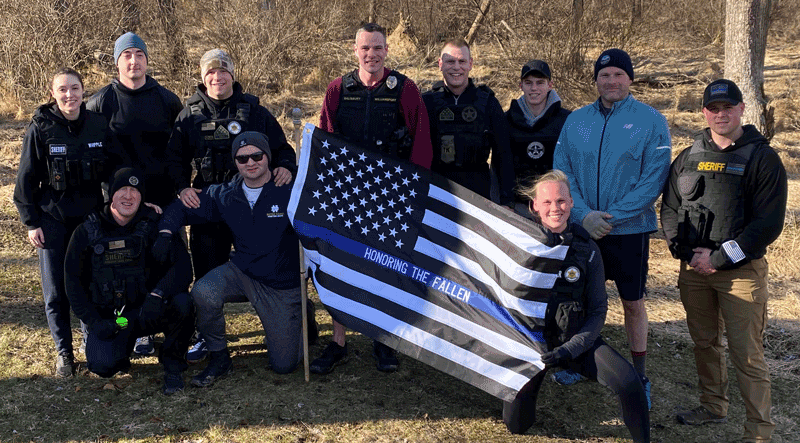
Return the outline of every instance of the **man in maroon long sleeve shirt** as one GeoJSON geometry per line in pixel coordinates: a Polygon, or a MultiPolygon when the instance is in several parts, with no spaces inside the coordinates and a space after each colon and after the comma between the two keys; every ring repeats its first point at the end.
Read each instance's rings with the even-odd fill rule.
{"type": "MultiPolygon", "coordinates": [[[[357,32],[354,51],[359,63],[359,68],[334,80],[328,86],[322,108],[319,127],[329,132],[336,133],[366,149],[371,149],[392,157],[406,160],[429,169],[432,161],[432,149],[428,116],[418,88],[412,80],[397,72],[384,67],[384,60],[388,51],[385,28],[373,23],[364,24],[357,32]]],[[[345,341],[345,327],[333,320],[333,340],[318,358],[311,363],[310,372],[325,374],[332,371],[335,366],[347,361],[347,349],[345,341]]],[[[376,341],[373,354],[377,360],[377,369],[391,373],[397,369],[398,361],[392,349],[376,341]]]]}

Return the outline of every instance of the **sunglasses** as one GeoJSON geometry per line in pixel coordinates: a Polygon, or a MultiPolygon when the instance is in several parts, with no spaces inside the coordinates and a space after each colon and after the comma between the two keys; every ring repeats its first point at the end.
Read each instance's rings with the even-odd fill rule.
{"type": "Polygon", "coordinates": [[[235,159],[238,163],[243,165],[248,163],[249,159],[251,159],[255,162],[260,162],[263,158],[265,154],[263,152],[260,152],[247,155],[239,155],[235,156],[235,159]]]}

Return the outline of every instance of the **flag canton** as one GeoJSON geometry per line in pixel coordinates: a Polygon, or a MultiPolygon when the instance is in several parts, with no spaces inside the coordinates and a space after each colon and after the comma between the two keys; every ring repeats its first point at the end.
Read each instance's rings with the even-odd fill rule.
{"type": "Polygon", "coordinates": [[[344,236],[394,254],[409,256],[418,233],[416,226],[422,216],[423,208],[422,199],[426,198],[428,177],[411,165],[399,163],[391,159],[381,158],[380,154],[345,145],[338,140],[315,137],[312,148],[309,170],[304,197],[298,204],[298,214],[309,223],[329,229],[344,236]]]}

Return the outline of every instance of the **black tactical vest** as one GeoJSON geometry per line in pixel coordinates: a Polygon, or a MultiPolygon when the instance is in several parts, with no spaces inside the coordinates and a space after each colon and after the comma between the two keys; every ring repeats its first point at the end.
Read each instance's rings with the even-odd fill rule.
{"type": "Polygon", "coordinates": [[[64,191],[69,188],[79,187],[95,187],[99,189],[100,182],[108,179],[109,171],[107,171],[106,134],[107,125],[105,120],[102,116],[86,111],[87,115],[79,134],[72,133],[66,126],[54,122],[46,118],[37,118],[37,124],[46,138],[44,142],[47,150],[46,158],[49,175],[49,184],[55,191],[64,191]]]}
{"type": "Polygon", "coordinates": [[[431,121],[435,123],[430,126],[433,133],[432,139],[434,146],[433,169],[486,170],[489,157],[493,143],[487,121],[489,100],[494,94],[487,86],[483,85],[474,88],[470,88],[458,98],[457,104],[448,104],[445,99],[445,88],[427,94],[432,105],[429,109],[431,121]]]}
{"type": "Polygon", "coordinates": [[[401,96],[406,77],[392,70],[388,77],[374,89],[368,89],[357,79],[357,70],[343,76],[341,93],[335,121],[335,132],[355,143],[359,143],[362,148],[378,151],[395,158],[406,159],[410,158],[413,139],[408,132],[400,107],[401,96]]]}
{"type": "MultiPolygon", "coordinates": [[[[523,126],[512,121],[509,125],[509,133],[514,164],[514,168],[517,179],[526,179],[530,176],[539,176],[551,170],[553,165],[553,156],[556,144],[560,133],[545,127],[535,129],[528,126],[523,126]]],[[[537,126],[547,122],[538,121],[537,126]]]]}
{"type": "Polygon", "coordinates": [[[204,185],[228,182],[238,171],[231,155],[231,145],[235,137],[243,131],[264,129],[251,129],[251,109],[258,105],[258,98],[248,94],[243,94],[242,101],[236,104],[236,113],[229,118],[212,119],[202,112],[206,105],[202,99],[194,102],[187,103],[191,110],[193,131],[191,139],[194,144],[193,167],[202,177],[204,185]]]}
{"type": "Polygon", "coordinates": [[[683,170],[678,178],[679,190],[682,200],[678,213],[678,231],[677,240],[680,249],[679,256],[684,257],[687,251],[697,247],[706,247],[712,249],[718,249],[722,243],[739,235],[745,227],[745,201],[743,193],[744,175],[753,153],[760,145],[749,144],[739,148],[734,152],[711,152],[704,148],[703,140],[696,140],[693,145],[685,161],[683,170]]]}
{"type": "Polygon", "coordinates": [[[143,217],[136,225],[133,233],[126,236],[110,236],[103,230],[98,215],[93,213],[87,219],[86,225],[89,238],[89,246],[91,253],[92,278],[91,287],[91,302],[101,310],[118,310],[125,306],[131,308],[140,305],[147,293],[146,283],[149,274],[145,263],[147,240],[156,226],[156,221],[149,217],[143,217]]]}
{"type": "Polygon", "coordinates": [[[550,350],[566,342],[580,330],[586,317],[586,300],[585,291],[588,274],[589,259],[591,258],[590,237],[584,229],[576,225],[572,225],[570,232],[565,233],[562,245],[570,246],[563,263],[546,308],[544,336],[550,350]]]}

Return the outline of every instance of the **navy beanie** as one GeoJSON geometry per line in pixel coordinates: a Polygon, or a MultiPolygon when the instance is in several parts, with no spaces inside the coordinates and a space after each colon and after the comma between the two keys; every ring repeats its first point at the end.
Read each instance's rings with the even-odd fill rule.
{"type": "Polygon", "coordinates": [[[604,52],[598,57],[594,67],[594,74],[593,78],[596,82],[599,71],[607,67],[616,67],[625,71],[632,82],[634,79],[634,72],[630,56],[625,51],[615,48],[604,50],[604,52]]]}
{"type": "Polygon", "coordinates": [[[142,50],[149,61],[149,57],[147,51],[147,47],[145,43],[136,33],[128,32],[119,37],[115,42],[114,53],[114,59],[116,64],[121,53],[127,49],[132,48],[136,48],[142,50]]]}

